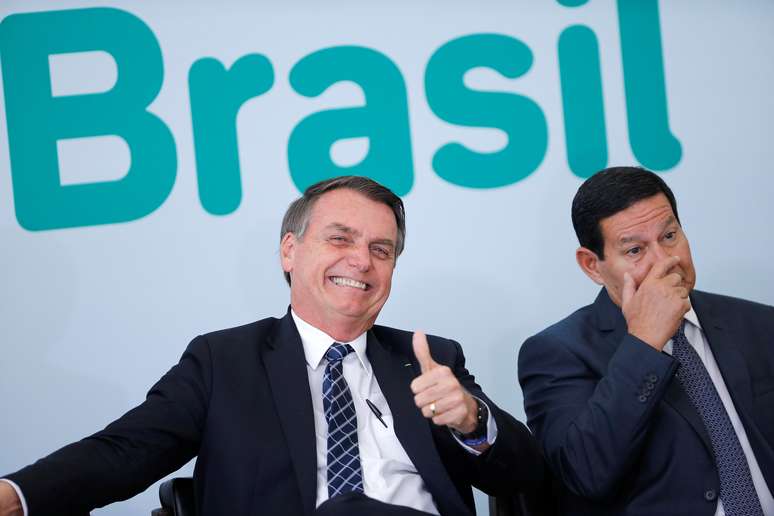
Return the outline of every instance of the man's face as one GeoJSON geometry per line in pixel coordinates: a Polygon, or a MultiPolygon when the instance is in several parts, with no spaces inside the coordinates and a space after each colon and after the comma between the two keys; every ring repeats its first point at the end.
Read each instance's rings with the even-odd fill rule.
{"type": "Polygon", "coordinates": [[[291,305],[301,318],[336,338],[350,340],[372,326],[379,312],[389,296],[396,256],[397,224],[391,208],[384,204],[373,201],[351,189],[338,189],[321,195],[313,206],[305,233],[300,239],[290,232],[284,236],[281,244],[282,268],[291,275],[291,305]]]}
{"type": "Polygon", "coordinates": [[[638,287],[655,263],[669,256],[679,256],[680,262],[668,272],[677,272],[682,278],[682,286],[690,290],[694,287],[696,278],[688,241],[672,210],[670,203],[663,193],[642,200],[600,222],[600,227],[604,243],[604,260],[599,260],[595,253],[585,248],[580,248],[576,256],[581,267],[592,280],[605,286],[611,298],[620,307],[624,280],[624,273],[629,272],[638,287]]]}

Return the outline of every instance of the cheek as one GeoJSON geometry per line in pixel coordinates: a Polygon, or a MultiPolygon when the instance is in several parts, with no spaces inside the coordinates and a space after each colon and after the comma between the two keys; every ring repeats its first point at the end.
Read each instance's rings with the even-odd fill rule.
{"type": "Polygon", "coordinates": [[[385,264],[384,268],[379,270],[379,275],[378,273],[380,289],[385,295],[389,294],[391,287],[391,281],[394,268],[391,264],[385,264]]]}

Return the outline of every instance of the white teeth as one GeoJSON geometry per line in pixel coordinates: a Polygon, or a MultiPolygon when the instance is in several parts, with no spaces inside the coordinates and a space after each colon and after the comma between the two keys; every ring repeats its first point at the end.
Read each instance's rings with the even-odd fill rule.
{"type": "Polygon", "coordinates": [[[368,287],[366,284],[355,280],[350,278],[338,277],[331,277],[332,281],[336,284],[340,286],[345,286],[357,288],[364,290],[368,287]]]}

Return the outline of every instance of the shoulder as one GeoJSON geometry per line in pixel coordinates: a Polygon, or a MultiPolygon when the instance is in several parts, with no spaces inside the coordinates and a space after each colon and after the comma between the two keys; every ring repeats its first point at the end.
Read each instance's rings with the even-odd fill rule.
{"type": "Polygon", "coordinates": [[[267,336],[274,332],[277,325],[282,319],[272,317],[238,326],[214,331],[202,334],[193,339],[189,347],[189,351],[202,351],[206,349],[208,353],[231,353],[255,349],[266,340],[267,336]]]}
{"type": "MultiPolygon", "coordinates": [[[[414,332],[380,325],[374,325],[371,330],[380,342],[394,348],[398,351],[409,356],[413,356],[413,348],[412,341],[414,332]]],[[[463,354],[461,346],[457,341],[435,335],[428,334],[427,337],[432,356],[436,361],[443,362],[454,362],[457,358],[463,354]]]]}
{"type": "Polygon", "coordinates": [[[756,328],[763,332],[774,332],[774,307],[760,303],[734,297],[698,291],[694,291],[691,295],[691,299],[702,324],[718,322],[722,325],[726,324],[730,326],[754,332],[756,328]]]}
{"type": "Polygon", "coordinates": [[[727,312],[732,311],[753,316],[772,317],[774,314],[774,307],[762,303],[735,297],[696,290],[694,290],[690,296],[695,300],[713,307],[727,312]]]}
{"type": "Polygon", "coordinates": [[[230,342],[248,340],[266,334],[272,330],[274,326],[280,319],[272,317],[238,326],[214,331],[204,334],[201,336],[212,342],[230,342]]]}
{"type": "Polygon", "coordinates": [[[590,304],[579,309],[563,319],[549,326],[527,339],[521,348],[522,352],[531,348],[545,346],[552,346],[573,347],[585,341],[592,340],[598,332],[593,309],[594,305],[590,304]]]}

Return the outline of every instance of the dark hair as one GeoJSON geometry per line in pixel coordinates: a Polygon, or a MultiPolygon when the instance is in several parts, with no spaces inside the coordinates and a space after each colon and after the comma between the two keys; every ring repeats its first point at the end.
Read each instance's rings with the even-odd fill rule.
{"type": "MultiPolygon", "coordinates": [[[[395,217],[397,226],[396,257],[400,255],[404,249],[406,228],[405,227],[405,212],[402,200],[388,188],[369,178],[360,176],[340,176],[315,183],[308,187],[301,196],[290,204],[283,218],[280,235],[280,242],[287,233],[292,233],[301,240],[307,228],[313,206],[320,197],[326,193],[334,190],[347,188],[361,194],[369,199],[386,205],[390,207],[395,217]]],[[[291,282],[289,273],[285,272],[284,276],[289,286],[291,282]]]]}
{"type": "Polygon", "coordinates": [[[600,226],[602,220],[628,208],[639,201],[663,193],[666,197],[678,222],[679,218],[675,198],[669,187],[657,174],[640,167],[609,167],[589,177],[579,188],[572,202],[572,220],[574,229],[580,244],[594,252],[600,260],[604,260],[604,241],[600,226]]]}

